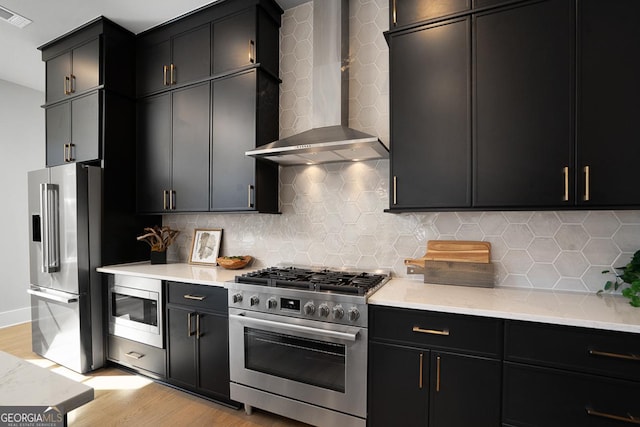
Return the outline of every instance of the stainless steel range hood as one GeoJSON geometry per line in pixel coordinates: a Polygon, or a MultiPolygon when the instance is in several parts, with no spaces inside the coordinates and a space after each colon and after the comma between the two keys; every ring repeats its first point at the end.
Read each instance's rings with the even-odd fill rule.
{"type": "Polygon", "coordinates": [[[313,0],[313,58],[312,81],[312,129],[298,134],[263,145],[245,153],[246,155],[273,161],[282,165],[316,164],[321,163],[368,160],[388,158],[389,150],[377,137],[348,127],[348,84],[349,80],[348,35],[348,0],[313,0]]]}

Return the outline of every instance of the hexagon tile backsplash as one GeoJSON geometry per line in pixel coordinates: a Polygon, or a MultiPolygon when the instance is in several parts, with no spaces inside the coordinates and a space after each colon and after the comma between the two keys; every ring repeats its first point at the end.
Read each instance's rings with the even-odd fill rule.
{"type": "MultiPolygon", "coordinates": [[[[383,212],[388,206],[389,161],[380,161],[285,167],[280,171],[280,193],[281,215],[237,214],[165,215],[163,223],[183,231],[169,251],[169,260],[187,261],[194,228],[223,228],[221,255],[253,255],[257,266],[292,264],[363,270],[384,269],[399,277],[407,276],[403,260],[424,255],[428,239],[487,240],[492,243],[492,262],[496,264],[496,286],[507,286],[578,291],[597,291],[608,278],[601,271],[626,264],[640,247],[640,211],[476,212],[450,212],[391,214],[383,212]]],[[[375,134],[388,145],[388,51],[382,32],[388,28],[388,0],[350,0],[350,126],[375,134]]],[[[281,32],[281,90],[280,135],[284,137],[310,128],[312,39],[313,2],[309,2],[285,11],[281,32]]]]}

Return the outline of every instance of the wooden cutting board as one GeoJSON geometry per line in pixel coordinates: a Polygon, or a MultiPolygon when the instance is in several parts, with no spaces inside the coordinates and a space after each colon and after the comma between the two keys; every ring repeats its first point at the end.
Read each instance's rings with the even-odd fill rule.
{"type": "Polygon", "coordinates": [[[431,240],[427,242],[427,252],[423,258],[430,261],[447,261],[462,262],[485,263],[490,263],[490,257],[491,245],[489,242],[475,241],[462,241],[440,240],[431,240]]]}

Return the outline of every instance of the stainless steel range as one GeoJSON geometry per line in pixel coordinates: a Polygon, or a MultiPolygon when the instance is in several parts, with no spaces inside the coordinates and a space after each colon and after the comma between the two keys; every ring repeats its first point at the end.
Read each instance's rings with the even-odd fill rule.
{"type": "Polygon", "coordinates": [[[323,426],[366,426],[367,350],[368,328],[367,298],[391,278],[388,274],[357,273],[334,270],[324,270],[293,267],[273,267],[237,276],[229,286],[229,328],[231,399],[244,403],[247,413],[251,413],[252,407],[257,407],[311,424],[323,426]]]}

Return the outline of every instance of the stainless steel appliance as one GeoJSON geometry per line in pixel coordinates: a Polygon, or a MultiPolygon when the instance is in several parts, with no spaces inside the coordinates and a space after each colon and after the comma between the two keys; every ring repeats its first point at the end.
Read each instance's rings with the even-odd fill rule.
{"type": "Polygon", "coordinates": [[[109,334],[139,342],[164,349],[162,303],[162,280],[130,276],[118,275],[109,275],[108,306],[109,334]]]}
{"type": "Polygon", "coordinates": [[[253,406],[315,425],[366,426],[366,397],[368,320],[366,303],[368,296],[389,279],[388,274],[353,273],[342,271],[320,270],[292,267],[273,267],[235,277],[235,283],[229,283],[229,327],[230,385],[231,399],[245,404],[245,410],[250,413],[253,406]]]}
{"type": "Polygon", "coordinates": [[[28,206],[31,220],[29,249],[30,261],[30,287],[32,319],[32,347],[34,352],[59,364],[81,373],[101,367],[105,361],[102,308],[102,279],[95,269],[100,265],[102,214],[101,168],[74,164],[70,164],[28,173],[28,206]]]}

